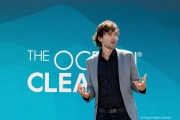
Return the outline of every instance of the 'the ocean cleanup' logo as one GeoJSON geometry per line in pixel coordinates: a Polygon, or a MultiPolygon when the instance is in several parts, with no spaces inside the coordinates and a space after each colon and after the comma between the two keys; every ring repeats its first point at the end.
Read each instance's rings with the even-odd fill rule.
{"type": "MultiPolygon", "coordinates": [[[[72,92],[71,88],[66,88],[63,86],[71,84],[71,80],[66,80],[63,78],[70,77],[71,77],[71,73],[59,73],[59,91],[56,89],[58,88],[50,88],[49,83],[49,73],[47,72],[43,73],[39,72],[33,72],[28,78],[28,79],[27,83],[29,88],[34,92],[43,92],[41,91],[47,92],[72,92]],[[39,78],[43,79],[45,84],[37,88],[38,87],[33,86],[32,82],[35,77],[39,77],[39,78]]],[[[86,68],[84,68],[79,64],[78,59],[82,54],[87,54],[90,56],[99,52],[97,51],[91,51],[93,52],[85,51],[81,51],[77,54],[75,58],[73,58],[73,54],[66,50],[62,50],[58,52],[57,52],[53,58],[54,58],[54,63],[55,67],[59,69],[60,70],[65,71],[71,68],[74,63],[80,71],[86,71],[86,68]],[[57,61],[57,57],[61,54],[67,54],[71,60],[69,65],[65,67],[60,66],[57,61]]],[[[49,50],[41,50],[39,54],[37,54],[36,50],[28,50],[29,54],[29,60],[32,61],[36,61],[37,57],[40,58],[40,61],[44,61],[48,62],[49,61],[48,56],[49,58],[49,50]]],[[[87,85],[87,81],[85,77],[84,73],[79,73],[76,83],[74,87],[73,92],[77,92],[78,83],[82,83],[82,87],[86,87],[87,85]]],[[[140,52],[134,52],[135,63],[137,64],[137,57],[141,57],[142,55],[142,53],[140,52]]]]}

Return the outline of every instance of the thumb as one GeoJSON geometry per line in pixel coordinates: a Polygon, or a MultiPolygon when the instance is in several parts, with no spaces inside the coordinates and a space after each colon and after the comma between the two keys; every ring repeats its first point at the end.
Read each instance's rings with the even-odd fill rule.
{"type": "Polygon", "coordinates": [[[146,73],[143,78],[142,76],[142,80],[145,84],[146,83],[146,79],[147,75],[146,73]]]}

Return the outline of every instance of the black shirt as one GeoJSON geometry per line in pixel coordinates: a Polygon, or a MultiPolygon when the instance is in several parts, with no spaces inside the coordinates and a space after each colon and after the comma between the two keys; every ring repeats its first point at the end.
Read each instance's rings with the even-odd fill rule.
{"type": "Polygon", "coordinates": [[[113,108],[120,108],[124,107],[125,109],[123,99],[121,94],[120,87],[118,72],[118,66],[117,53],[115,49],[114,49],[109,57],[109,59],[107,60],[101,55],[102,51],[100,51],[98,62],[98,77],[99,93],[98,104],[98,108],[108,109],[113,108]]]}

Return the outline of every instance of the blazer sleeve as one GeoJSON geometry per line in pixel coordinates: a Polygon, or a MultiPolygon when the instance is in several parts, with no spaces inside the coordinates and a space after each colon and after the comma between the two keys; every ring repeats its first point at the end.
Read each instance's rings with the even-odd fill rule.
{"type": "Polygon", "coordinates": [[[88,99],[84,98],[83,98],[86,102],[90,102],[95,96],[94,89],[92,82],[92,81],[91,77],[92,79],[91,75],[91,71],[89,66],[91,65],[89,65],[90,63],[89,64],[90,60],[88,63],[88,59],[86,62],[87,72],[87,82],[88,80],[87,85],[87,92],[90,91],[90,97],[88,99]]]}
{"type": "Polygon", "coordinates": [[[134,57],[132,53],[130,55],[130,77],[131,89],[134,91],[139,93],[140,92],[134,84],[133,81],[139,81],[140,79],[137,67],[136,66],[134,57]]]}

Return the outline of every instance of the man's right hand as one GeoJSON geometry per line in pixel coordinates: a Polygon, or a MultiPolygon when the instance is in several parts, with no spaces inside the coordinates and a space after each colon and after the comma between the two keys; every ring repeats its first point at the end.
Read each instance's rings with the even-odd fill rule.
{"type": "Polygon", "coordinates": [[[78,84],[78,90],[81,95],[85,98],[89,98],[90,96],[90,91],[86,92],[82,87],[81,84],[78,84]]]}

